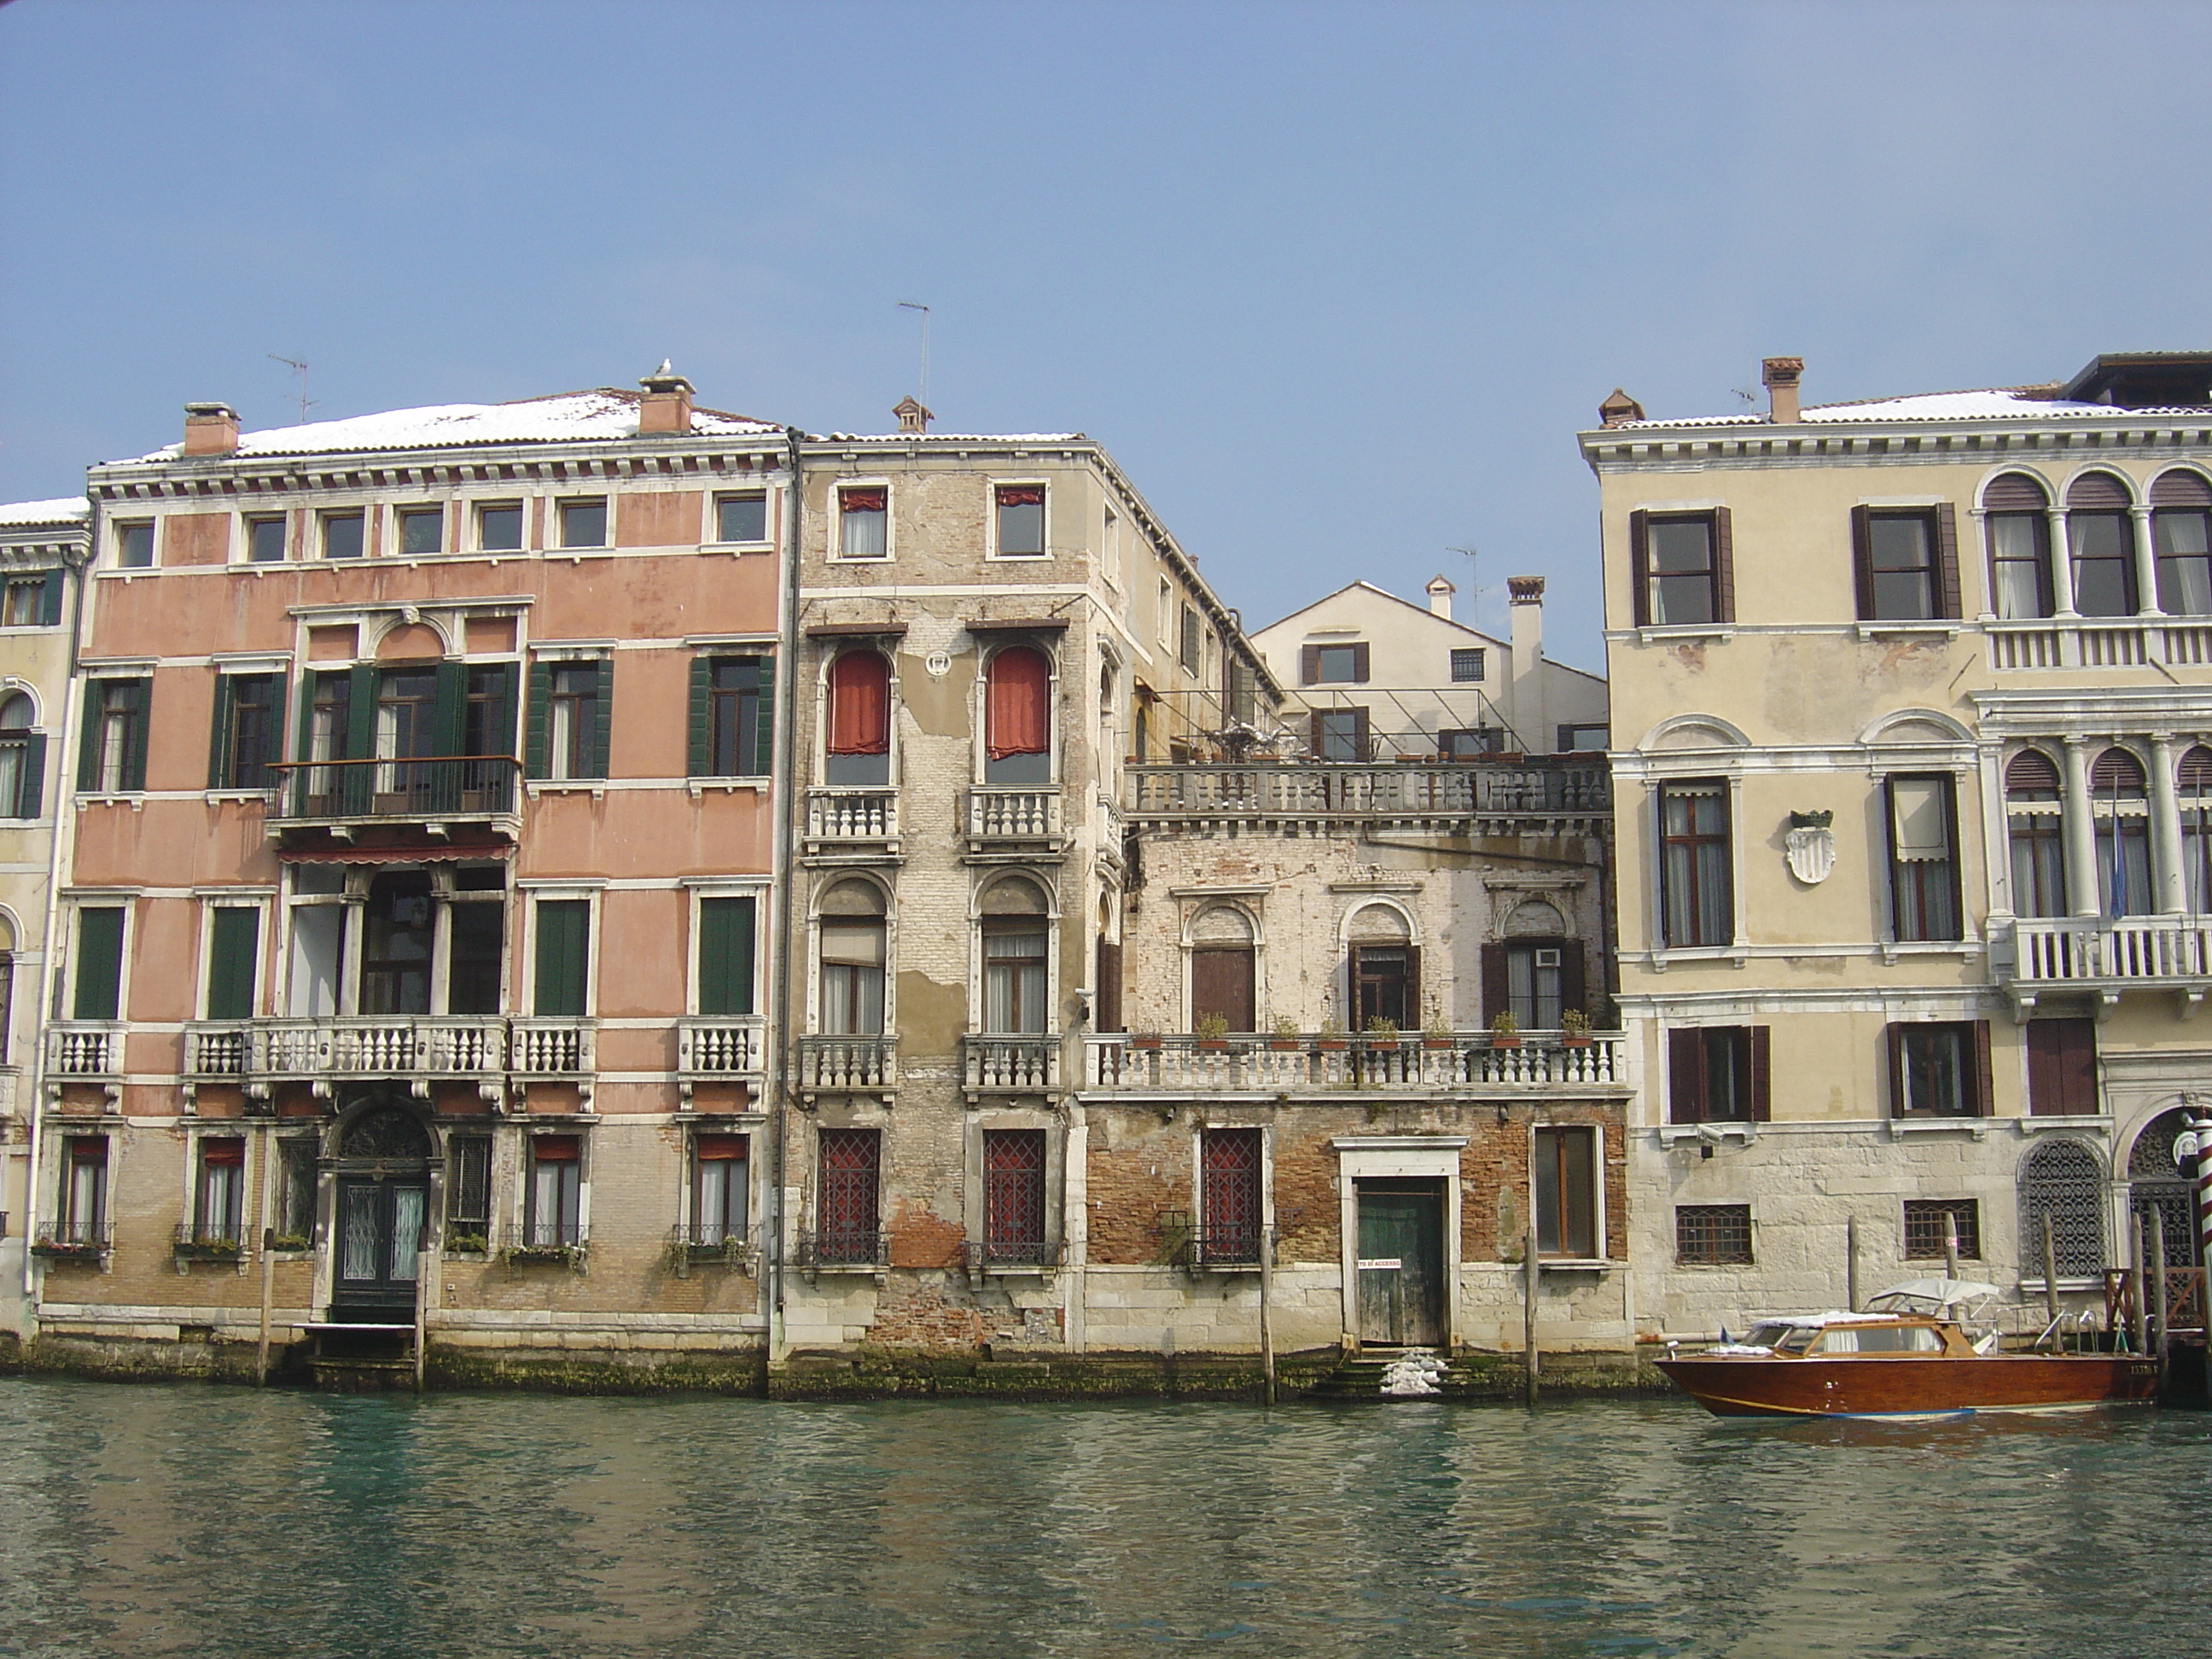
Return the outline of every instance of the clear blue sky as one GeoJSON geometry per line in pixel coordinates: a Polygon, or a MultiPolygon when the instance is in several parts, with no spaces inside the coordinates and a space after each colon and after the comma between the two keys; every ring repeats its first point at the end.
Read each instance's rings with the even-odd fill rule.
{"type": "Polygon", "coordinates": [[[2099,350],[2207,347],[2209,6],[1670,5],[682,3],[678,0],[16,0],[0,20],[0,500],[75,492],[82,465],[174,440],[186,399],[227,399],[254,426],[295,419],[282,354],[309,359],[317,417],[622,383],[672,356],[711,405],[817,429],[881,430],[916,376],[914,299],[934,307],[931,400],[945,429],[1084,429],[1103,441],[1255,626],[1359,575],[1409,595],[1474,545],[1486,587],[1526,570],[1551,577],[1557,653],[1597,666],[1594,489],[1572,439],[1616,383],[1657,415],[1729,412],[1765,354],[1803,354],[1808,402],[2062,377],[2099,350]]]}

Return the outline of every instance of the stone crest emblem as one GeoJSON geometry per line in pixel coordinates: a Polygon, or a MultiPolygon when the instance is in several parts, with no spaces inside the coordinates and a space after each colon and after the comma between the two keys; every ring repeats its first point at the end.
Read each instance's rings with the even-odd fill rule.
{"type": "Polygon", "coordinates": [[[1832,873],[1835,861],[1835,845],[1832,826],[1832,811],[1790,813],[1790,827],[1785,836],[1785,855],[1791,874],[1802,884],[1816,886],[1832,873]]]}

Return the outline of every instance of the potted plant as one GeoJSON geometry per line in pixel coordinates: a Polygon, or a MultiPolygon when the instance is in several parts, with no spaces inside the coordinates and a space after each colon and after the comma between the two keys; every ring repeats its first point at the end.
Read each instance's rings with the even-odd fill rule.
{"type": "Polygon", "coordinates": [[[1395,1049],[1400,1045],[1400,1029],[1395,1022],[1380,1015],[1370,1017],[1364,1029],[1366,1047],[1371,1051],[1395,1049]]]}
{"type": "Polygon", "coordinates": [[[1202,1015],[1195,1024],[1196,1046],[1202,1050],[1221,1051],[1229,1048],[1226,1039],[1228,1026],[1226,1017],[1217,1012],[1202,1015]]]}
{"type": "Polygon", "coordinates": [[[1589,1017],[1583,1010],[1571,1008],[1563,1010],[1560,1015],[1560,1040],[1562,1047],[1585,1048],[1591,1046],[1590,1023],[1589,1017]]]}
{"type": "Polygon", "coordinates": [[[582,1259],[585,1247],[581,1244],[538,1244],[519,1243],[507,1247],[501,1254],[502,1261],[511,1267],[539,1265],[553,1265],[573,1266],[582,1259]]]}
{"type": "Polygon", "coordinates": [[[1268,1046],[1271,1050],[1285,1051],[1296,1051],[1301,1046],[1298,1031],[1295,1023],[1287,1017],[1279,1016],[1273,1020],[1268,1046]]]}
{"type": "Polygon", "coordinates": [[[1440,1003],[1431,1000],[1423,1030],[1423,1048],[1434,1050],[1448,1049],[1453,1046],[1450,1028],[1445,1018],[1440,1003]]]}
{"type": "Polygon", "coordinates": [[[449,1235],[444,1249],[447,1255],[485,1255],[488,1252],[488,1238],[483,1232],[462,1231],[449,1235]]]}
{"type": "Polygon", "coordinates": [[[1511,1049],[1519,1048],[1522,1042],[1517,1022],[1510,1011],[1500,1011],[1490,1022],[1491,1046],[1496,1049],[1511,1049]]]}
{"type": "Polygon", "coordinates": [[[1316,1049],[1322,1051],[1341,1051],[1347,1047],[1345,1028],[1340,1019],[1333,1013],[1324,1018],[1316,1041],[1316,1049]]]}
{"type": "Polygon", "coordinates": [[[305,1253],[311,1249],[311,1240],[304,1234],[277,1232],[270,1236],[268,1247],[272,1253],[305,1253]]]}

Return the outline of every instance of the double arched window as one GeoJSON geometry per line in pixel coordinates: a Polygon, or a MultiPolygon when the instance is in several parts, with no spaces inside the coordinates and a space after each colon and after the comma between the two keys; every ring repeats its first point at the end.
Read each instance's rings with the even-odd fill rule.
{"type": "Polygon", "coordinates": [[[2176,468],[2153,480],[2145,508],[2124,478],[2100,469],[2077,476],[2065,489],[2063,515],[2067,557],[2062,568],[2052,561],[2053,508],[2051,493],[2040,480],[2025,472],[2005,472],[1990,480],[1981,495],[1990,564],[1991,609],[2000,619],[2041,618],[2063,614],[2101,617],[2136,616],[2149,603],[2163,614],[2212,616],[2212,480],[2189,468],[2176,468]],[[2147,515],[2151,560],[2144,564],[2138,521],[2147,515]],[[2155,588],[2147,596],[2142,588],[2146,570],[2155,588]]]}

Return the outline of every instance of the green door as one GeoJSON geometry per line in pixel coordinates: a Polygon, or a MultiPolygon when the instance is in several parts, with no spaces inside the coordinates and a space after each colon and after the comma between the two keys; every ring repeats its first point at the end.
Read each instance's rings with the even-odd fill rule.
{"type": "Polygon", "coordinates": [[[1358,1331],[1363,1344],[1439,1347],[1443,1344],[1445,1278],[1443,1231],[1444,1198],[1442,1181],[1385,1180],[1357,1182],[1358,1331]]]}

